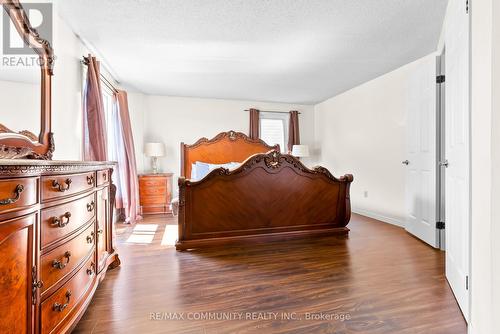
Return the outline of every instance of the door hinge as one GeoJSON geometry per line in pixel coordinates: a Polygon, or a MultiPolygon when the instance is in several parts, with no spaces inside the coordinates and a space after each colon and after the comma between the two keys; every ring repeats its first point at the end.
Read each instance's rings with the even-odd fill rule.
{"type": "Polygon", "coordinates": [[[469,11],[469,0],[466,0],[466,12],[468,15],[469,11]]]}
{"type": "Polygon", "coordinates": [[[439,83],[444,83],[445,81],[445,75],[440,75],[436,76],[436,83],[441,84],[439,83]]]}
{"type": "Polygon", "coordinates": [[[469,277],[467,274],[466,279],[466,290],[469,290],[469,277]]]}
{"type": "Polygon", "coordinates": [[[445,222],[436,222],[436,229],[442,230],[445,229],[445,222]]]}
{"type": "Polygon", "coordinates": [[[37,268],[38,267],[34,266],[32,268],[32,301],[33,305],[35,305],[37,300],[38,291],[37,290],[42,288],[43,286],[43,282],[37,280],[37,268]]]}

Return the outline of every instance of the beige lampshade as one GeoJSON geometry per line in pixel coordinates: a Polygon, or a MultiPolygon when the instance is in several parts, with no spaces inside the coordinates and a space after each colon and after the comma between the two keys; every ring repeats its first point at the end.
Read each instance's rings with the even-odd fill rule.
{"type": "Polygon", "coordinates": [[[291,154],[296,157],[308,157],[309,155],[309,149],[308,145],[293,145],[292,152],[291,154]]]}
{"type": "Polygon", "coordinates": [[[163,143],[158,143],[152,142],[154,143],[146,143],[145,145],[144,154],[149,157],[160,157],[165,156],[165,147],[163,143]]]}

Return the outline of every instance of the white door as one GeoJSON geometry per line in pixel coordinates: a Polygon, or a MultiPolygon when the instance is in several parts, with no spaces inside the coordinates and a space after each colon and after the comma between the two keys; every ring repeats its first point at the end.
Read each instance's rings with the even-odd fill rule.
{"type": "Polygon", "coordinates": [[[403,163],[406,170],[406,199],[407,209],[406,230],[435,248],[438,244],[436,226],[436,170],[437,166],[436,155],[436,114],[436,55],[432,54],[420,61],[413,67],[409,82],[407,102],[407,118],[408,122],[407,141],[407,152],[406,159],[403,163]]]}
{"type": "Polygon", "coordinates": [[[468,290],[469,252],[469,205],[470,201],[469,188],[469,125],[470,121],[469,114],[469,20],[466,7],[466,1],[460,0],[450,0],[445,29],[446,64],[445,69],[446,80],[445,105],[445,154],[448,165],[445,172],[445,186],[446,192],[445,207],[446,217],[445,221],[446,251],[446,276],[458,302],[465,318],[468,319],[468,290]]]}

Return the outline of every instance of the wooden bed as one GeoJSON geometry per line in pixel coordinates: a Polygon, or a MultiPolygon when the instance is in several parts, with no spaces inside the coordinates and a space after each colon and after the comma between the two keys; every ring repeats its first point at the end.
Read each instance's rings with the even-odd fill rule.
{"type": "Polygon", "coordinates": [[[309,169],[296,158],[290,155],[281,154],[278,147],[270,147],[260,140],[252,140],[242,133],[231,131],[220,134],[210,140],[202,138],[193,145],[181,144],[181,171],[182,175],[179,179],[179,236],[175,247],[180,250],[245,242],[259,242],[317,235],[338,234],[347,234],[349,230],[346,226],[350,219],[351,212],[349,194],[349,188],[354,176],[349,174],[336,179],[326,168],[320,167],[309,169]],[[229,162],[244,162],[238,168],[231,170],[224,168],[214,169],[200,181],[192,181],[185,176],[190,176],[191,165],[196,161],[218,164],[229,162]]]}

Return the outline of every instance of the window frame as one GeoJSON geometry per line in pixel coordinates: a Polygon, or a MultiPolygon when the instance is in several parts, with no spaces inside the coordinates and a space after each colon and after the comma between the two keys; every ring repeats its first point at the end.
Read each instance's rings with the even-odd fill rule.
{"type": "MultiPolygon", "coordinates": [[[[259,114],[259,133],[262,138],[262,125],[261,120],[264,119],[278,120],[282,121],[283,125],[283,134],[284,136],[283,145],[280,144],[280,149],[281,153],[287,153],[287,146],[289,134],[289,122],[290,118],[289,113],[277,112],[262,112],[262,110],[259,114]]],[[[275,145],[275,143],[266,143],[269,145],[275,145]]]]}

